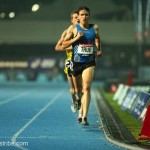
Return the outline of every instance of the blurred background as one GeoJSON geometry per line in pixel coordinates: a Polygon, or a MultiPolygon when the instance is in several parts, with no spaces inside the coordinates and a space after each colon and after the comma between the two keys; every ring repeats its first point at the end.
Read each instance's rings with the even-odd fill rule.
{"type": "Polygon", "coordinates": [[[101,58],[96,60],[97,64],[94,79],[95,81],[99,81],[107,83],[126,83],[131,81],[135,83],[150,83],[150,41],[149,28],[150,6],[150,0],[104,0],[106,1],[99,0],[95,1],[91,0],[0,0],[0,82],[7,82],[12,81],[25,82],[29,81],[40,82],[66,82],[66,75],[63,73],[65,56],[65,52],[56,52],[54,48],[56,43],[64,29],[66,29],[70,24],[70,13],[82,5],[89,7],[91,11],[91,23],[97,23],[100,27],[100,34],[104,56],[101,58]]]}

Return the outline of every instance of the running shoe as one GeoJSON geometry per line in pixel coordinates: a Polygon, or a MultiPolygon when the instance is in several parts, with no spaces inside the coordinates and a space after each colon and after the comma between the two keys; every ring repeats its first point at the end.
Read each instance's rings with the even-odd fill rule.
{"type": "Polygon", "coordinates": [[[89,126],[89,124],[87,120],[87,118],[82,118],[82,123],[81,124],[85,126],[89,126]]]}
{"type": "Polygon", "coordinates": [[[73,113],[76,113],[77,112],[77,108],[75,104],[73,103],[72,102],[71,109],[73,113]]]}
{"type": "Polygon", "coordinates": [[[77,110],[80,110],[81,106],[81,101],[80,100],[76,100],[75,103],[75,107],[76,105],[77,110]]]}
{"type": "Polygon", "coordinates": [[[78,123],[81,123],[82,122],[82,118],[80,117],[78,117],[77,121],[78,119],[78,123]]]}
{"type": "Polygon", "coordinates": [[[79,99],[78,102],[78,110],[80,110],[81,106],[81,99],[79,99]]]}
{"type": "Polygon", "coordinates": [[[76,96],[75,93],[71,95],[73,96],[72,97],[73,102],[74,104],[76,100],[76,96]]]}
{"type": "Polygon", "coordinates": [[[75,94],[75,104],[78,110],[81,108],[81,100],[77,94],[75,94]]]}

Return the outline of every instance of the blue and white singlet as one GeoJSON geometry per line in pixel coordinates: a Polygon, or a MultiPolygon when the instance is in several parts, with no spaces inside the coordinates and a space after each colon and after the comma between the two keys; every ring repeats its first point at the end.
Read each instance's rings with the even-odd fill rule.
{"type": "Polygon", "coordinates": [[[76,62],[86,63],[87,62],[95,61],[95,40],[96,34],[94,29],[94,25],[92,24],[89,25],[89,29],[86,30],[82,28],[78,23],[76,26],[77,30],[77,34],[80,30],[81,31],[83,32],[83,36],[72,45],[73,47],[73,61],[76,62]]]}

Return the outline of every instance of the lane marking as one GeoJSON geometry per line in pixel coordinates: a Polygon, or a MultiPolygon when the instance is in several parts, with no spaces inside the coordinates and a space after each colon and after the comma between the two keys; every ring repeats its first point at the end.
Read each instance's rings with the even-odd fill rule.
{"type": "MultiPolygon", "coordinates": [[[[61,135],[55,136],[48,136],[42,135],[44,136],[40,135],[42,136],[39,136],[35,137],[37,136],[33,137],[35,136],[31,137],[33,136],[29,137],[25,136],[19,137],[19,139],[107,139],[104,137],[96,137],[82,136],[78,137],[80,136],[59,136],[61,135]]],[[[6,138],[8,138],[9,139],[13,137],[7,136],[1,136],[0,139],[3,138],[1,139],[6,138]]]]}
{"type": "Polygon", "coordinates": [[[31,118],[31,120],[30,120],[16,133],[15,133],[11,139],[12,142],[15,143],[15,147],[16,147],[23,150],[28,150],[28,149],[17,145],[17,141],[16,140],[19,135],[33,122],[48,108],[50,106],[57,100],[58,100],[59,97],[63,94],[64,94],[63,90],[64,91],[63,89],[62,91],[58,93],[55,97],[46,104],[36,115],[31,118]]]}
{"type": "MultiPolygon", "coordinates": [[[[34,137],[30,136],[32,137],[28,137],[24,136],[18,138],[20,139],[107,139],[104,137],[96,137],[82,136],[78,137],[80,136],[59,136],[61,135],[55,136],[48,136],[42,135],[44,136],[39,136],[35,137],[37,136],[34,137]]],[[[5,137],[1,136],[0,138],[6,138],[10,139],[12,137],[5,137]]]]}
{"type": "Polygon", "coordinates": [[[28,92],[24,92],[20,94],[10,98],[4,100],[0,102],[0,106],[10,102],[18,99],[25,96],[30,93],[29,90],[28,92]]]}

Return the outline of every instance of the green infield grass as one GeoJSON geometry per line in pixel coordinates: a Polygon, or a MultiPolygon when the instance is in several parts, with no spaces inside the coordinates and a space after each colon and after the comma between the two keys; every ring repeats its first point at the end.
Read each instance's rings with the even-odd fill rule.
{"type": "MultiPolygon", "coordinates": [[[[113,96],[114,94],[107,92],[103,91],[105,90],[100,89],[101,93],[102,91],[103,93],[105,97],[105,98],[113,109],[113,110],[119,117],[122,122],[128,129],[135,138],[136,140],[139,135],[141,130],[142,124],[128,112],[124,110],[122,110],[120,106],[117,102],[113,100],[113,96]]],[[[146,145],[150,145],[150,141],[148,142],[144,140],[139,140],[140,143],[146,145]]]]}

